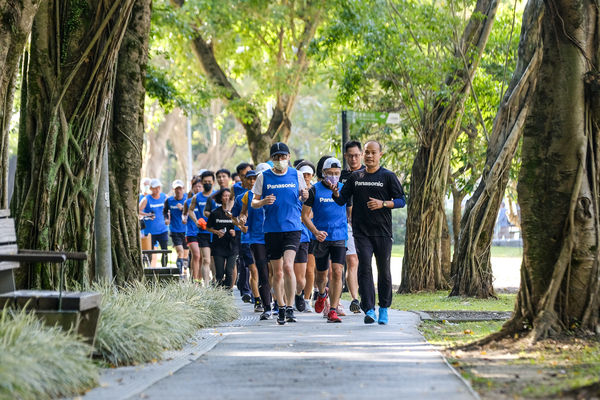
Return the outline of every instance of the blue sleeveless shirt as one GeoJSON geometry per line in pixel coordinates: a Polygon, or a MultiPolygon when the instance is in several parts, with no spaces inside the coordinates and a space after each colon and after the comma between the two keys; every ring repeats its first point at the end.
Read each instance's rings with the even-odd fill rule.
{"type": "Polygon", "coordinates": [[[146,205],[143,211],[147,213],[153,212],[156,217],[152,220],[149,219],[145,220],[146,227],[145,231],[147,234],[158,235],[168,231],[168,229],[165,223],[163,212],[164,204],[166,200],[166,195],[160,192],[159,199],[154,199],[151,194],[146,195],[146,205]]]}
{"type": "Polygon", "coordinates": [[[176,200],[174,196],[170,196],[167,200],[167,204],[169,208],[170,214],[170,221],[169,228],[170,232],[175,233],[186,233],[186,227],[183,223],[182,218],[182,210],[179,209],[177,205],[181,203],[182,207],[185,202],[185,196],[180,200],[176,200]]]}
{"type": "Polygon", "coordinates": [[[285,175],[277,175],[271,170],[267,170],[262,173],[263,175],[262,199],[272,194],[276,197],[274,204],[264,206],[265,212],[264,233],[277,232],[283,232],[302,231],[302,226],[298,204],[298,200],[300,193],[299,189],[298,174],[296,169],[289,167],[285,175]]]}
{"type": "MultiPolygon", "coordinates": [[[[326,241],[332,241],[347,240],[348,236],[347,231],[347,218],[345,205],[340,206],[333,201],[331,190],[327,189],[320,181],[313,186],[315,189],[315,196],[312,208],[313,214],[313,223],[318,230],[327,232],[326,241]]],[[[342,184],[338,182],[338,187],[341,191],[342,184]]]]}

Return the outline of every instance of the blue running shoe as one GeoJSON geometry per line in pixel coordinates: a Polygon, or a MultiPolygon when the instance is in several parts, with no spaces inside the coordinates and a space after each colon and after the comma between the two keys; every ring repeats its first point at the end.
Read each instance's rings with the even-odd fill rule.
{"type": "Polygon", "coordinates": [[[364,319],[364,323],[366,324],[370,324],[374,323],[377,317],[376,316],[375,309],[371,309],[367,311],[365,316],[364,319]]]}
{"type": "Polygon", "coordinates": [[[388,308],[380,307],[379,310],[379,315],[378,324],[383,325],[387,325],[389,320],[388,317],[388,308]]]}

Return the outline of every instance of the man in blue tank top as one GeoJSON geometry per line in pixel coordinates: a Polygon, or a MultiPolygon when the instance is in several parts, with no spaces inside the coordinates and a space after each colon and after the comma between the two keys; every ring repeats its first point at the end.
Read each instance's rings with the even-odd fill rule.
{"type": "Polygon", "coordinates": [[[168,197],[165,203],[163,211],[165,222],[169,227],[171,239],[177,253],[177,259],[176,264],[179,270],[180,275],[183,276],[184,266],[187,260],[187,255],[186,253],[188,248],[185,237],[186,233],[186,227],[183,221],[182,214],[185,202],[184,193],[184,183],[180,180],[175,180],[172,184],[172,188],[174,192],[173,196],[168,197]]]}
{"type": "Polygon", "coordinates": [[[304,204],[302,211],[302,221],[315,236],[317,241],[314,250],[316,265],[316,282],[319,292],[314,308],[317,313],[323,312],[327,297],[330,296],[330,308],[327,314],[327,321],[334,323],[342,322],[337,314],[337,310],[342,290],[342,279],[346,248],[346,241],[348,237],[347,226],[346,208],[334,202],[331,188],[341,189],[342,185],[339,181],[342,163],[335,158],[331,157],[326,160],[323,165],[323,179],[313,186],[309,191],[309,198],[304,204]],[[332,278],[329,284],[329,293],[327,287],[329,262],[331,258],[332,272],[332,278]],[[312,210],[313,216],[311,221],[310,215],[312,210]]]}
{"type": "MultiPolygon", "coordinates": [[[[211,242],[212,236],[210,232],[206,230],[206,220],[203,218],[198,218],[195,213],[190,213],[189,216],[198,228],[198,232],[197,236],[198,240],[198,247],[200,248],[201,256],[201,272],[204,285],[208,285],[210,280],[211,266],[211,242]]],[[[196,194],[192,199],[190,203],[190,208],[193,209],[197,206],[199,210],[199,215],[204,215],[204,208],[206,205],[208,199],[214,192],[213,188],[214,178],[214,173],[211,171],[204,171],[201,176],[202,191],[196,194]]]]}
{"type": "Polygon", "coordinates": [[[282,326],[286,322],[296,322],[292,307],[296,286],[296,281],[294,271],[294,260],[300,241],[302,225],[298,203],[298,199],[305,201],[308,197],[308,191],[302,174],[294,168],[289,167],[290,152],[286,144],[278,142],[271,146],[270,155],[273,162],[273,168],[265,171],[258,177],[253,188],[254,197],[251,203],[252,208],[259,208],[264,207],[265,213],[264,225],[265,241],[268,256],[272,263],[274,273],[273,286],[277,298],[280,302],[277,322],[282,326]]]}
{"type": "MultiPolygon", "coordinates": [[[[166,195],[161,192],[161,183],[159,179],[152,179],[150,186],[151,194],[145,196],[141,201],[139,205],[140,215],[150,218],[146,222],[146,233],[151,235],[151,239],[152,247],[159,246],[163,250],[167,250],[168,246],[168,229],[165,223],[163,212],[164,204],[166,200],[166,195]]],[[[167,262],[167,256],[163,253],[162,260],[162,266],[166,268],[167,262]]],[[[156,259],[156,255],[153,255],[153,265],[156,259]]]]}

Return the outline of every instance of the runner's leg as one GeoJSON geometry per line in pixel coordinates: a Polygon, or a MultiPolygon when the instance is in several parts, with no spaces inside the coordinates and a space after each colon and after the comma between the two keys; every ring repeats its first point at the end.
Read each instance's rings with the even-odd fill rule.
{"type": "Polygon", "coordinates": [[[215,280],[217,285],[222,286],[228,286],[223,281],[225,272],[225,268],[226,258],[227,257],[214,255],[213,257],[215,262],[215,280]]]}
{"type": "Polygon", "coordinates": [[[374,309],[375,305],[375,291],[372,270],[373,245],[368,237],[356,236],[354,238],[359,262],[358,267],[358,292],[359,290],[361,309],[365,312],[374,309]]]}
{"type": "Polygon", "coordinates": [[[208,286],[210,282],[210,277],[211,269],[210,271],[211,257],[211,252],[210,247],[201,247],[200,250],[202,256],[201,265],[201,272],[202,278],[204,282],[204,286],[208,286]]]}
{"type": "Polygon", "coordinates": [[[378,283],[377,287],[378,291],[378,302],[380,307],[389,308],[392,303],[392,283],[390,267],[390,262],[392,246],[392,239],[389,237],[372,237],[371,240],[374,246],[374,250],[378,273],[378,283]]]}

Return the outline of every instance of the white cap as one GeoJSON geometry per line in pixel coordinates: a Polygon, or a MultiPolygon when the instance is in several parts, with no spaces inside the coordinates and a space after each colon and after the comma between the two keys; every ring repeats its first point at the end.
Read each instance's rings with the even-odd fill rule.
{"type": "Polygon", "coordinates": [[[152,188],[161,187],[162,185],[159,179],[155,178],[151,180],[150,184],[150,188],[152,188]]]}
{"type": "Polygon", "coordinates": [[[184,184],[183,181],[179,180],[176,180],[172,182],[172,189],[174,189],[178,187],[184,188],[184,184]]]}
{"type": "Polygon", "coordinates": [[[271,168],[271,166],[267,163],[260,163],[256,166],[255,171],[258,173],[260,173],[266,170],[272,169],[271,168]]]}
{"type": "Polygon", "coordinates": [[[199,171],[198,169],[197,176],[203,175],[201,174],[206,171],[207,171],[207,169],[200,169],[199,171]]]}
{"type": "Polygon", "coordinates": [[[323,170],[331,168],[342,168],[342,164],[338,159],[334,157],[329,157],[331,158],[326,159],[323,165],[323,170]]]}
{"type": "Polygon", "coordinates": [[[307,173],[313,175],[314,175],[314,171],[312,167],[308,165],[303,165],[299,170],[302,174],[307,173]]]}
{"type": "Polygon", "coordinates": [[[143,178],[141,182],[142,182],[142,186],[145,186],[150,185],[151,179],[147,177],[146,177],[144,178],[143,178]]]}

